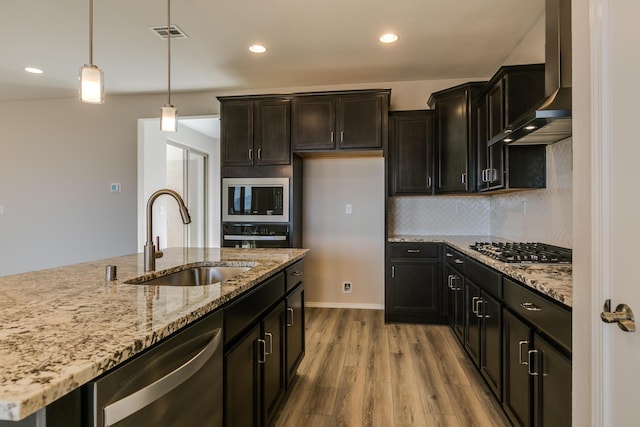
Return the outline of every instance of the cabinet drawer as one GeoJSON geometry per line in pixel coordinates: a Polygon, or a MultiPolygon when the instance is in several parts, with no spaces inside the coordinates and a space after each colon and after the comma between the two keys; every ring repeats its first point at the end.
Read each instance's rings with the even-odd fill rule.
{"type": "Polygon", "coordinates": [[[292,289],[298,284],[304,280],[304,260],[300,260],[285,270],[286,282],[286,290],[287,292],[292,289]]]}
{"type": "Polygon", "coordinates": [[[511,310],[518,314],[531,323],[544,333],[555,340],[568,351],[571,352],[571,311],[529,290],[525,286],[507,278],[503,278],[503,286],[504,300],[511,310]]]}
{"type": "Polygon", "coordinates": [[[437,243],[431,243],[417,242],[415,243],[393,243],[389,245],[390,257],[393,258],[439,258],[441,244],[437,243]]]}
{"type": "Polygon", "coordinates": [[[502,297],[502,275],[494,270],[470,258],[465,261],[465,276],[474,283],[484,290],[491,294],[495,297],[500,298],[502,297]]]}
{"type": "Polygon", "coordinates": [[[225,308],[225,344],[231,341],[234,337],[258,318],[262,312],[271,306],[284,296],[285,282],[285,278],[284,273],[278,273],[277,275],[269,279],[245,296],[225,308]]]}

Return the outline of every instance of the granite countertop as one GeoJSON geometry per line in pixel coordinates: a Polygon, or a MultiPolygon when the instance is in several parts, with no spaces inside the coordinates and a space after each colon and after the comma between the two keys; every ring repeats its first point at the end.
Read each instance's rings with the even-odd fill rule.
{"type": "Polygon", "coordinates": [[[306,255],[307,249],[196,249],[171,248],[163,250],[164,257],[157,260],[156,271],[207,261],[221,265],[250,266],[249,270],[221,284],[193,287],[128,285],[123,282],[144,274],[142,253],[4,277],[0,278],[0,420],[20,420],[84,384],[249,289],[306,255]],[[106,282],[105,277],[106,265],[116,265],[118,281],[106,282]]]}
{"type": "Polygon", "coordinates": [[[488,236],[433,236],[411,235],[397,235],[388,237],[389,242],[439,242],[446,243],[468,256],[475,259],[516,280],[546,295],[570,308],[572,304],[572,266],[568,264],[547,264],[505,263],[482,254],[469,248],[469,245],[479,242],[505,242],[509,240],[488,236]]]}

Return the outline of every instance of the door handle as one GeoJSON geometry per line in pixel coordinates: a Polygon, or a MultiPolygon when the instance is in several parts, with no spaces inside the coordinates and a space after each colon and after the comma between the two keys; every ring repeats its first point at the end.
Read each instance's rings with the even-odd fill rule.
{"type": "Polygon", "coordinates": [[[629,306],[625,304],[619,304],[614,312],[610,311],[611,304],[609,298],[605,303],[603,311],[600,316],[603,322],[608,323],[617,323],[621,330],[628,332],[635,332],[636,329],[633,312],[629,306]]]}

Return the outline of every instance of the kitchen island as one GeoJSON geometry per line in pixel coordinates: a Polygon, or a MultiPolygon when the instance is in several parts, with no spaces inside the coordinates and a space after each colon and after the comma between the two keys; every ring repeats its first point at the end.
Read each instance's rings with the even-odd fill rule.
{"type": "Polygon", "coordinates": [[[21,420],[120,364],[217,308],[222,306],[306,256],[308,249],[257,249],[172,248],[164,250],[164,257],[157,260],[156,273],[144,273],[142,253],[4,277],[0,277],[0,420],[21,420]],[[131,285],[123,282],[142,276],[152,277],[166,271],[201,262],[210,262],[222,266],[245,266],[251,268],[227,281],[209,286],[161,286],[131,285]],[[117,280],[106,281],[106,265],[117,265],[117,280]]]}

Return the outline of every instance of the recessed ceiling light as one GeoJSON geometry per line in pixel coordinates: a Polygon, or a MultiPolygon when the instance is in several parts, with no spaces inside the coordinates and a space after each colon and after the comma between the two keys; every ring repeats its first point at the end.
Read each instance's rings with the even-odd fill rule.
{"type": "Polygon", "coordinates": [[[43,70],[38,68],[30,67],[26,67],[23,69],[27,72],[34,74],[42,74],[43,72],[43,70]]]}
{"type": "Polygon", "coordinates": [[[267,51],[267,49],[265,46],[258,44],[254,44],[249,47],[249,50],[254,53],[263,53],[267,51]]]}
{"type": "Polygon", "coordinates": [[[392,43],[397,41],[398,39],[398,35],[392,33],[388,33],[381,36],[380,36],[379,40],[383,43],[392,43]]]}

